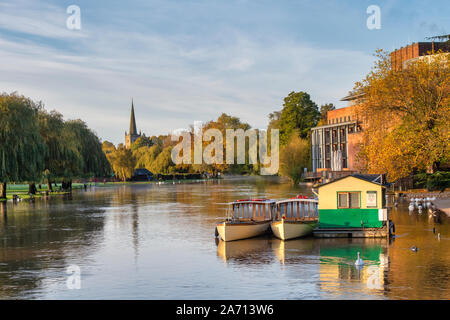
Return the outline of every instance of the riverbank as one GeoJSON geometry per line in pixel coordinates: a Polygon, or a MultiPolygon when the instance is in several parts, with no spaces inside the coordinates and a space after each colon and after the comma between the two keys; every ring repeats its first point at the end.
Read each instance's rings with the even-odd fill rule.
{"type": "Polygon", "coordinates": [[[417,190],[405,192],[397,192],[396,195],[400,196],[405,199],[409,200],[412,198],[425,198],[430,197],[428,198],[434,197],[437,199],[441,199],[450,198],[450,190],[448,190],[448,189],[443,192],[436,191],[432,192],[420,189],[421,190],[417,190]]]}
{"type": "Polygon", "coordinates": [[[434,201],[433,202],[438,210],[439,210],[443,211],[446,215],[450,217],[450,198],[447,198],[443,199],[438,199],[434,201]]]}
{"type": "MultiPolygon", "coordinates": [[[[37,193],[31,196],[28,192],[29,188],[29,184],[8,184],[7,188],[6,199],[0,199],[0,202],[4,201],[13,200],[14,196],[18,196],[18,200],[27,200],[37,198],[41,198],[45,197],[48,190],[47,185],[42,185],[42,187],[37,189],[37,193]]],[[[53,185],[54,191],[52,192],[48,192],[48,196],[62,195],[70,193],[70,191],[64,191],[61,189],[61,185],[53,185]]],[[[72,189],[82,189],[85,184],[77,183],[72,184],[72,189]]]]}
{"type": "MultiPolygon", "coordinates": [[[[42,185],[41,189],[38,186],[36,194],[32,195],[28,194],[29,184],[8,184],[7,189],[7,194],[6,199],[0,199],[0,202],[11,200],[13,200],[14,196],[17,196],[19,201],[53,196],[69,194],[71,191],[63,191],[61,184],[52,185],[55,191],[47,193],[48,189],[47,185],[42,185]]],[[[146,181],[121,181],[99,182],[87,182],[86,185],[87,191],[93,187],[111,187],[119,185],[146,184],[170,184],[193,183],[204,182],[219,179],[217,178],[208,178],[206,179],[191,179],[169,180],[164,180],[160,181],[156,180],[146,181]]],[[[76,183],[72,183],[72,190],[80,190],[85,187],[85,183],[78,182],[76,183]]]]}

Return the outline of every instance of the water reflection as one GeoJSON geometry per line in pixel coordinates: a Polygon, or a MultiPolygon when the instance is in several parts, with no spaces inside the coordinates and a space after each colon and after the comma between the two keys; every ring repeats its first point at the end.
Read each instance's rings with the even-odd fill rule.
{"type": "Polygon", "coordinates": [[[0,203],[0,298],[149,299],[225,299],[231,296],[236,299],[305,299],[450,299],[450,232],[448,218],[444,217],[439,221],[430,218],[427,213],[408,212],[407,203],[401,203],[391,211],[391,217],[395,222],[397,236],[389,242],[385,239],[322,239],[306,238],[283,241],[267,236],[239,241],[227,242],[214,240],[214,227],[218,219],[225,216],[228,201],[245,198],[287,198],[299,194],[311,195],[310,188],[294,187],[275,178],[246,177],[238,179],[169,185],[144,184],[122,185],[111,188],[95,187],[73,193],[72,197],[51,197],[33,202],[0,203]],[[73,264],[80,265],[82,278],[81,290],[68,290],[65,284],[67,266],[73,264]],[[361,269],[354,266],[358,251],[365,263],[361,269]],[[416,252],[409,250],[414,245],[420,249],[416,252]]]}
{"type": "Polygon", "coordinates": [[[218,241],[217,250],[217,255],[225,262],[231,262],[241,264],[248,264],[250,263],[255,264],[270,263],[272,262],[271,249],[271,239],[268,237],[258,237],[256,238],[246,239],[238,241],[231,241],[227,242],[220,240],[218,241]]]}
{"type": "Polygon", "coordinates": [[[335,296],[339,296],[353,294],[357,292],[362,298],[366,295],[371,295],[375,294],[380,295],[384,294],[385,275],[389,267],[388,240],[384,239],[321,239],[320,244],[320,269],[319,267],[320,280],[319,285],[321,290],[335,296]],[[358,251],[365,264],[362,266],[355,266],[358,251]]]}
{"type": "Polygon", "coordinates": [[[26,297],[29,292],[40,291],[43,282],[49,280],[46,276],[56,269],[64,270],[67,264],[73,259],[79,260],[89,254],[92,249],[92,244],[96,242],[101,238],[104,218],[100,216],[94,219],[86,219],[80,214],[75,211],[70,215],[61,217],[60,212],[61,208],[73,207],[70,196],[57,199],[29,202],[24,201],[17,204],[5,203],[0,204],[2,220],[0,254],[0,298],[26,297]]]}
{"type": "Polygon", "coordinates": [[[294,239],[286,241],[281,240],[274,238],[272,241],[272,249],[274,254],[277,258],[280,263],[284,265],[287,264],[295,264],[308,263],[311,259],[312,255],[316,256],[318,252],[318,248],[317,243],[314,238],[308,238],[294,239]]]}

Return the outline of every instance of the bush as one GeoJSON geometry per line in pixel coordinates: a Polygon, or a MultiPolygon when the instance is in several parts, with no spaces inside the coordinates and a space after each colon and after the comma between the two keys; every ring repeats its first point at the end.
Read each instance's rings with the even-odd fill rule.
{"type": "Polygon", "coordinates": [[[439,171],[432,174],[425,173],[421,173],[414,176],[415,186],[421,188],[425,188],[429,191],[439,191],[443,192],[445,189],[450,187],[450,172],[443,171],[439,171]]]}

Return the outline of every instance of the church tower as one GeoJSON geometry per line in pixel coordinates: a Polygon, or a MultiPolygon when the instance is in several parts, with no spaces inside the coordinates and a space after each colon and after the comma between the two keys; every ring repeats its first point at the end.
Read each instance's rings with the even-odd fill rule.
{"type": "Polygon", "coordinates": [[[130,122],[130,126],[128,135],[125,131],[125,146],[126,148],[130,148],[133,143],[141,136],[137,132],[135,117],[134,110],[133,98],[132,100],[131,113],[130,122]]]}

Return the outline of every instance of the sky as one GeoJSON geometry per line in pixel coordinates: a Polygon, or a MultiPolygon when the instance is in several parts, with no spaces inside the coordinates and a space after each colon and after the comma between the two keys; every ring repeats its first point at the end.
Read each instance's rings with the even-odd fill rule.
{"type": "Polygon", "coordinates": [[[223,112],[236,117],[256,128],[267,128],[269,113],[282,109],[283,99],[292,91],[306,91],[317,105],[332,103],[339,107],[347,106],[341,100],[370,70],[375,60],[373,54],[377,48],[391,51],[414,42],[426,41],[426,37],[450,33],[450,4],[446,1],[389,0],[385,1],[303,0],[156,0],[114,1],[72,0],[68,1],[0,0],[0,92],[10,93],[16,91],[36,101],[42,101],[48,110],[57,110],[67,119],[82,119],[103,139],[117,144],[124,142],[124,134],[129,128],[131,101],[133,97],[138,130],[149,136],[166,134],[176,129],[185,128],[197,121],[214,120],[223,112]],[[70,30],[66,23],[71,14],[66,11],[71,4],[80,7],[81,29],[70,30]],[[368,29],[369,5],[379,5],[381,16],[380,29],[368,29]]]}

